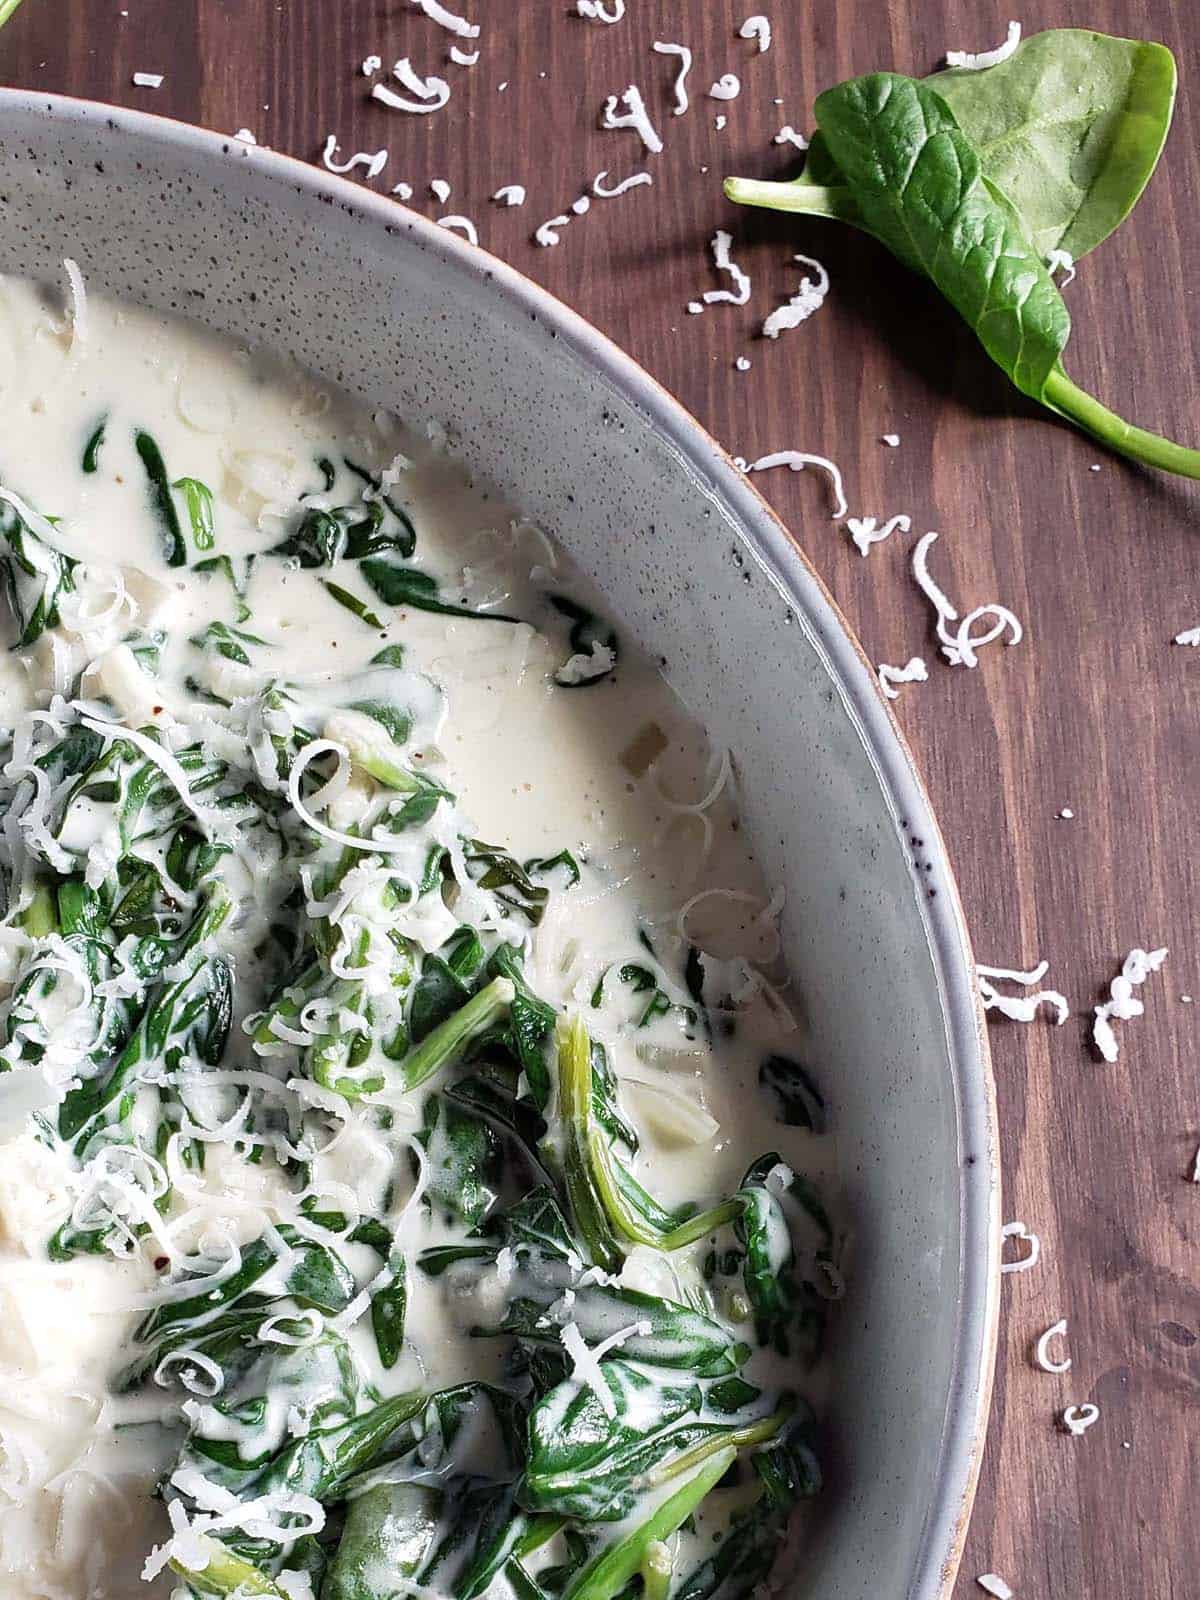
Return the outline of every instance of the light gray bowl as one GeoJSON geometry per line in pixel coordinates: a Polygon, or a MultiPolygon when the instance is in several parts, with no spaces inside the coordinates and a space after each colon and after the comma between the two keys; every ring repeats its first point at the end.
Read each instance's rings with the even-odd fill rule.
{"type": "Polygon", "coordinates": [[[284,350],[330,379],[411,419],[445,422],[474,470],[557,534],[609,595],[615,614],[665,663],[669,678],[739,764],[746,822],[772,881],[785,885],[784,943],[812,1027],[813,1059],[832,1102],[846,1197],[856,1236],[851,1286],[839,1325],[830,1430],[831,1480],[801,1588],[810,1600],[933,1600],[952,1586],[978,1469],[993,1367],[998,1281],[998,1170],[993,1088],[969,945],[950,868],[927,799],[866,661],[824,588],[779,522],[703,430],[639,368],[585,322],[505,265],[391,202],[293,160],[150,116],[31,93],[0,91],[0,270],[56,279],[67,254],[100,289],[158,308],[182,311],[236,337],[284,350]]]}

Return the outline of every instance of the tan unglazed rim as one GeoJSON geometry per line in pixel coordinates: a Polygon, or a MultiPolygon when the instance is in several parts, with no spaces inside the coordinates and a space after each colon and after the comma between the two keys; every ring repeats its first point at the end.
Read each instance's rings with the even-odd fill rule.
{"type": "Polygon", "coordinates": [[[0,113],[37,122],[80,123],[113,140],[127,135],[215,166],[249,167],[299,195],[335,202],[341,212],[389,236],[407,234],[431,255],[539,319],[582,364],[596,371],[668,441],[685,466],[740,529],[759,565],[793,606],[855,723],[898,830],[902,818],[927,841],[938,897],[916,896],[939,988],[958,1119],[960,1214],[960,1270],[956,1343],[938,1461],[918,1556],[902,1600],[949,1600],[961,1559],[980,1467],[992,1387],[999,1305],[1000,1189],[995,1088],[972,951],[948,853],[913,756],[883,696],[869,660],[799,544],[726,453],[673,396],[584,318],[504,262],[397,203],[292,157],[152,114],[66,97],[0,87],[0,113]]]}

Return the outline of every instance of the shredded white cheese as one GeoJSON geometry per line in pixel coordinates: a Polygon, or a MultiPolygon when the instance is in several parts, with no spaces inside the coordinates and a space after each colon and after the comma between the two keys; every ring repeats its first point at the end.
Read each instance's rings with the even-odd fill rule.
{"type": "Polygon", "coordinates": [[[86,340],[88,325],[86,291],[82,273],[76,262],[71,258],[64,258],[63,264],[68,283],[71,302],[71,314],[72,344],[76,341],[82,343],[86,340]]]}
{"type": "Polygon", "coordinates": [[[649,1321],[639,1321],[615,1332],[590,1350],[576,1323],[569,1322],[560,1329],[560,1340],[573,1365],[573,1375],[577,1381],[592,1389],[609,1419],[616,1417],[616,1405],[600,1365],[603,1356],[622,1345],[633,1336],[648,1337],[654,1329],[649,1321]]]}
{"type": "Polygon", "coordinates": [[[596,174],[591,185],[593,195],[600,198],[616,198],[634,188],[643,185],[652,185],[653,179],[648,171],[640,171],[611,186],[605,186],[604,181],[608,176],[608,172],[605,168],[596,174]]]}
{"type": "Polygon", "coordinates": [[[1060,1422],[1063,1429],[1073,1436],[1080,1437],[1099,1420],[1100,1412],[1098,1405],[1089,1402],[1081,1406],[1072,1405],[1065,1408],[1061,1413],[1060,1422]]]}
{"type": "Polygon", "coordinates": [[[734,364],[736,371],[743,372],[750,370],[752,364],[749,358],[742,356],[738,356],[735,360],[734,364]]]}
{"type": "Polygon", "coordinates": [[[134,86],[155,89],[159,89],[164,81],[164,74],[139,71],[132,74],[132,82],[134,86]]]}
{"type": "Polygon", "coordinates": [[[526,198],[526,190],[523,185],[515,184],[503,185],[491,197],[494,202],[510,207],[524,205],[526,198]]]}
{"type": "Polygon", "coordinates": [[[377,54],[370,54],[362,60],[361,69],[362,74],[367,77],[371,76],[382,68],[382,57],[377,54]]]}
{"type": "Polygon", "coordinates": [[[1014,20],[1008,23],[1006,39],[1001,45],[991,50],[975,53],[960,51],[948,51],[945,58],[946,67],[970,70],[984,70],[1005,60],[1017,51],[1021,38],[1021,24],[1014,20]]]}
{"type": "Polygon", "coordinates": [[[1049,1355],[1049,1345],[1055,1338],[1066,1338],[1068,1321],[1064,1318],[1053,1323],[1037,1339],[1034,1350],[1034,1360],[1036,1365],[1046,1372],[1053,1374],[1068,1373],[1073,1363],[1068,1355],[1057,1361],[1049,1355]]]}
{"type": "Polygon", "coordinates": [[[772,143],[776,145],[790,144],[802,151],[806,151],[810,145],[808,139],[789,125],[784,125],[773,137],[772,143]]]}
{"type": "MultiPolygon", "coordinates": [[[[1194,1157],[1192,1169],[1190,1176],[1190,1181],[1194,1183],[1200,1184],[1200,1146],[1198,1146],[1194,1157]]],[[[1190,997],[1180,997],[1186,1000],[1190,997]]]]}
{"type": "Polygon", "coordinates": [[[881,435],[881,442],[886,446],[890,448],[897,448],[900,444],[900,435],[893,433],[881,435]]]}
{"type": "Polygon", "coordinates": [[[797,263],[810,268],[817,274],[815,281],[806,275],[801,280],[798,291],[786,304],[770,313],[764,322],[762,332],[765,337],[775,339],[784,331],[794,328],[807,319],[823,304],[830,286],[828,274],[821,263],[810,257],[798,254],[793,258],[797,263]]]}
{"type": "Polygon", "coordinates": [[[606,130],[632,129],[638,136],[647,150],[655,154],[661,153],[663,144],[650,119],[640,89],[635,85],[630,85],[621,94],[607,97],[601,116],[601,127],[606,130]],[[625,105],[626,111],[618,113],[617,108],[619,101],[625,105]]]}
{"type": "Polygon", "coordinates": [[[410,184],[403,180],[392,187],[391,193],[395,196],[404,201],[411,199],[413,195],[413,189],[410,184]]]}
{"type": "Polygon", "coordinates": [[[759,53],[765,53],[771,47],[772,37],[770,20],[764,15],[756,14],[745,18],[738,30],[738,37],[747,40],[757,40],[759,53]]]}
{"type": "Polygon", "coordinates": [[[478,245],[478,237],[476,229],[472,221],[464,215],[451,215],[437,219],[437,225],[443,228],[461,232],[471,244],[478,245]]]}
{"type": "Polygon", "coordinates": [[[975,1580],[978,1586],[997,1600],[1014,1600],[1014,1593],[1010,1586],[998,1575],[994,1573],[986,1573],[977,1576],[975,1580]]]}
{"type": "Polygon", "coordinates": [[[374,178],[382,171],[388,160],[388,151],[384,149],[374,153],[358,152],[352,155],[345,162],[339,162],[335,159],[338,143],[336,135],[331,133],[327,136],[322,153],[322,161],[327,170],[337,174],[346,174],[359,167],[364,168],[368,179],[374,178]]]}
{"type": "Polygon", "coordinates": [[[449,60],[454,64],[465,67],[471,67],[478,63],[480,56],[480,49],[469,52],[463,50],[456,44],[452,44],[449,50],[449,60]]]}
{"type": "Polygon", "coordinates": [[[721,131],[726,127],[728,119],[724,114],[719,114],[714,119],[714,126],[717,131],[721,131]]]}
{"type": "Polygon", "coordinates": [[[996,603],[990,603],[977,607],[960,620],[958,613],[929,573],[927,563],[928,552],[939,536],[935,530],[923,535],[913,551],[912,568],[914,579],[936,611],[936,631],[943,654],[950,665],[961,665],[972,669],[978,665],[977,650],[1008,633],[1006,644],[1015,646],[1023,636],[1023,626],[1009,609],[996,603]],[[995,619],[982,634],[971,635],[973,625],[989,615],[995,619]],[[947,625],[952,622],[959,624],[953,632],[947,625]]]}
{"type": "Polygon", "coordinates": [[[608,7],[606,8],[605,0],[576,0],[576,14],[585,19],[608,25],[620,22],[625,14],[625,0],[608,0],[608,7]]]}
{"type": "Polygon", "coordinates": [[[679,116],[687,112],[690,103],[686,87],[686,79],[691,68],[693,59],[691,49],[681,44],[654,40],[651,49],[660,54],[678,56],[680,64],[673,86],[675,101],[672,114],[679,116]]]}
{"type": "Polygon", "coordinates": [[[1149,952],[1137,947],[1126,956],[1120,974],[1110,982],[1110,999],[1094,1008],[1093,1042],[1106,1062],[1114,1062],[1119,1056],[1119,1045],[1111,1024],[1112,1020],[1128,1020],[1144,1014],[1144,1004],[1134,996],[1133,989],[1142,985],[1150,974],[1160,969],[1168,953],[1166,947],[1149,952]]]}
{"type": "Polygon", "coordinates": [[[1192,627],[1181,632],[1173,638],[1173,644],[1195,647],[1200,647],[1200,627],[1192,627]]]}
{"type": "Polygon", "coordinates": [[[570,224],[571,218],[569,214],[560,214],[549,219],[538,226],[534,234],[535,241],[539,246],[546,247],[557,246],[560,242],[558,230],[570,224]]]}
{"type": "Polygon", "coordinates": [[[1059,272],[1063,274],[1061,283],[1064,287],[1073,281],[1076,276],[1074,257],[1068,252],[1058,249],[1052,249],[1046,259],[1046,266],[1048,273],[1052,276],[1059,272]]]}
{"type": "Polygon", "coordinates": [[[452,13],[438,0],[410,0],[410,4],[416,6],[430,20],[461,38],[477,38],[480,33],[480,26],[452,13]]]}
{"type": "Polygon", "coordinates": [[[393,76],[407,89],[410,99],[398,94],[385,84],[377,83],[372,87],[372,97],[391,108],[413,114],[430,114],[443,108],[450,100],[450,88],[445,79],[432,75],[423,79],[414,71],[408,58],[400,58],[393,67],[393,76]]]}
{"type": "Polygon", "coordinates": [[[745,466],[747,472],[756,472],[784,466],[797,473],[809,466],[818,467],[828,475],[834,496],[833,520],[840,521],[846,517],[848,509],[841,473],[835,463],[822,456],[794,450],[784,450],[763,456],[745,466]]]}
{"type": "Polygon", "coordinates": [[[740,94],[741,86],[739,78],[734,73],[726,73],[712,83],[708,91],[709,97],[721,101],[730,101],[736,98],[740,94]]]}
{"type": "MultiPolygon", "coordinates": [[[[734,289],[721,289],[705,291],[702,297],[703,304],[726,303],[740,306],[747,303],[751,294],[751,279],[731,258],[730,252],[732,241],[731,235],[724,230],[718,230],[711,241],[715,270],[728,273],[734,284],[734,289]]],[[[688,308],[690,313],[697,302],[690,302],[688,308]]]]}
{"type": "Polygon", "coordinates": [[[1028,986],[1038,983],[1048,970],[1048,961],[1042,959],[1033,970],[1023,971],[978,965],[976,969],[980,995],[985,1010],[995,1010],[1011,1020],[1026,1023],[1033,1022],[1042,1004],[1054,1009],[1056,1025],[1062,1025],[1070,1014],[1068,1003],[1063,995],[1054,990],[1040,990],[1031,996],[1023,997],[1006,995],[997,990],[991,980],[1007,982],[1028,986]]]}
{"type": "Polygon", "coordinates": [[[1003,1225],[1001,1232],[1002,1242],[1014,1237],[1029,1246],[1028,1253],[1010,1262],[1001,1262],[1001,1274],[1024,1272],[1035,1266],[1039,1260],[1041,1246],[1039,1237],[1020,1221],[1014,1221],[1003,1225]]]}
{"type": "Polygon", "coordinates": [[[448,181],[440,178],[431,179],[429,186],[432,195],[438,202],[443,204],[449,199],[451,192],[451,186],[448,181]]]}
{"type": "Polygon", "coordinates": [[[877,670],[878,679],[884,695],[891,700],[898,698],[899,690],[893,686],[913,682],[923,682],[928,680],[928,671],[925,661],[919,657],[913,657],[904,665],[899,667],[883,663],[879,664],[877,670]]]}
{"type": "Polygon", "coordinates": [[[880,528],[874,516],[854,517],[847,518],[847,525],[852,541],[862,556],[866,557],[871,547],[886,540],[896,531],[907,533],[911,531],[911,518],[904,514],[895,514],[880,528]]]}

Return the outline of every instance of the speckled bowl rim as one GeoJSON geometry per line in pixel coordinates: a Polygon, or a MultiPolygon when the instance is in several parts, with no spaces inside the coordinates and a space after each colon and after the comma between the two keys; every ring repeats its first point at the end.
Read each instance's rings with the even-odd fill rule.
{"type": "Polygon", "coordinates": [[[881,691],[873,667],[830,592],[789,530],[721,447],[668,391],[586,319],[502,260],[391,199],[285,154],[162,116],[71,97],[0,86],[0,106],[41,119],[104,125],[114,135],[126,132],[153,144],[181,149],[203,162],[250,161],[264,174],[302,193],[334,201],[340,209],[395,235],[402,231],[539,319],[585,364],[595,369],[663,435],[719,501],[793,605],[858,731],[898,831],[902,818],[924,838],[944,894],[916,899],[937,977],[956,1104],[959,1142],[960,1270],[956,1342],[938,1461],[916,1565],[909,1578],[904,1600],[949,1600],[960,1563],[978,1477],[990,1406],[999,1316],[1000,1184],[995,1085],[970,940],[946,846],[910,748],[881,691]]]}

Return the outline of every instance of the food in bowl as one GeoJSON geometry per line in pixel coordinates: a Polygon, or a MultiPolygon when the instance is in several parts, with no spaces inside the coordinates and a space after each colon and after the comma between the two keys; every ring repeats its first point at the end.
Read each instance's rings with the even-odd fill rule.
{"type": "Polygon", "coordinates": [[[473,482],[436,425],[417,432],[296,370],[183,322],[90,297],[72,268],[73,315],[28,281],[0,280],[6,434],[0,465],[0,550],[11,610],[2,679],[0,1010],[0,1592],[23,1599],[165,1593],[371,1600],[397,1595],[608,1600],[636,1584],[654,1596],[740,1596],[771,1569],[794,1508],[821,1484],[813,1400],[829,1302],[840,1293],[840,1234],[823,1193],[830,1160],[821,1093],[798,1047],[797,1005],[779,965],[778,909],[737,827],[734,772],[553,541],[473,482]]]}

